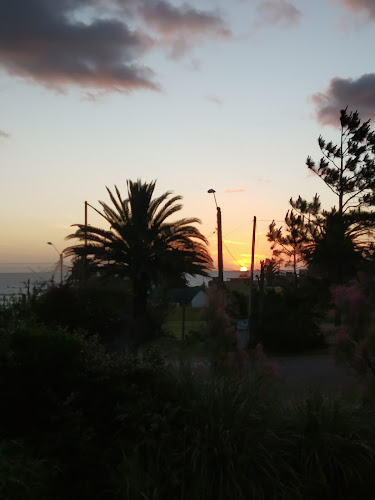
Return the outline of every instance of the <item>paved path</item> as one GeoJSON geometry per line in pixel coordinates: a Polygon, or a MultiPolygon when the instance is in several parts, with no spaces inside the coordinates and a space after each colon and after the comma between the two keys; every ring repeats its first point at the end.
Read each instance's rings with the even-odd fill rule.
{"type": "MultiPolygon", "coordinates": [[[[286,356],[267,356],[264,362],[266,366],[271,366],[282,379],[288,388],[297,392],[310,388],[317,388],[326,393],[336,393],[353,389],[358,382],[346,364],[337,362],[332,354],[325,353],[323,354],[317,354],[286,356]]],[[[189,360],[194,371],[204,376],[209,372],[209,362],[207,358],[203,357],[196,357],[189,360]]],[[[179,366],[179,360],[170,358],[169,362],[175,366],[179,366]]]]}
{"type": "Polygon", "coordinates": [[[333,355],[327,354],[319,354],[315,355],[284,356],[274,357],[269,357],[266,362],[274,366],[279,374],[291,388],[298,390],[308,387],[316,387],[326,392],[331,392],[344,391],[355,387],[356,383],[356,379],[345,364],[337,363],[333,355]]]}

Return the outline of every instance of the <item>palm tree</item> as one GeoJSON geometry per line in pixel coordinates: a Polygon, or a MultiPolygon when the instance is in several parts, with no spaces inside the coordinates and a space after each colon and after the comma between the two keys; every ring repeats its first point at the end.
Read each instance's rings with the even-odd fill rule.
{"type": "Polygon", "coordinates": [[[185,218],[169,223],[170,217],[182,209],[181,196],[170,197],[171,191],[166,192],[159,197],[153,198],[156,181],[142,183],[140,179],[135,182],[127,180],[128,199],[123,200],[119,190],[115,185],[115,194],[107,187],[112,206],[100,201],[104,217],[110,225],[110,230],[88,225],[76,224],[77,231],[66,239],[77,239],[81,242],[64,250],[66,256],[84,257],[89,266],[102,273],[107,272],[115,276],[128,279],[132,287],[133,303],[133,315],[136,324],[146,317],[147,300],[152,286],[162,284],[171,276],[183,276],[186,280],[186,275],[206,275],[212,266],[212,260],[207,248],[207,240],[194,225],[201,222],[196,218],[185,218]]]}

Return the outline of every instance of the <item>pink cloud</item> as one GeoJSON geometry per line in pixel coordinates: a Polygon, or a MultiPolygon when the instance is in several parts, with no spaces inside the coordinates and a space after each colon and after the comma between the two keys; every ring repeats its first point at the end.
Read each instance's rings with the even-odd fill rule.
{"type": "Polygon", "coordinates": [[[142,61],[144,54],[159,47],[166,48],[174,58],[183,55],[195,43],[201,42],[203,38],[226,38],[230,35],[219,12],[198,10],[185,4],[179,7],[174,6],[169,0],[62,0],[55,2],[44,0],[0,0],[1,11],[0,22],[0,68],[9,74],[43,86],[63,92],[70,86],[81,86],[92,95],[91,91],[129,93],[139,89],[160,91],[160,84],[156,81],[153,69],[144,65],[142,61]],[[85,12],[84,23],[79,19],[85,12]]]}
{"type": "Polygon", "coordinates": [[[222,19],[219,13],[211,11],[204,11],[195,9],[184,3],[181,7],[177,7],[163,0],[147,1],[144,0],[139,2],[138,11],[148,25],[153,27],[159,33],[165,36],[182,36],[186,35],[191,36],[195,34],[201,35],[210,33],[219,36],[225,37],[230,36],[230,31],[225,27],[222,19]]]}
{"type": "Polygon", "coordinates": [[[256,23],[257,26],[272,25],[276,25],[285,28],[290,28],[298,25],[301,17],[301,12],[291,3],[286,0],[267,0],[260,2],[256,9],[257,16],[256,23]]]}
{"type": "Polygon", "coordinates": [[[357,12],[367,11],[367,12],[370,16],[370,18],[375,19],[375,4],[374,0],[335,0],[337,4],[338,3],[342,5],[352,11],[357,12]]]}
{"type": "Polygon", "coordinates": [[[312,98],[316,108],[316,113],[318,121],[324,125],[328,125],[337,126],[340,114],[340,110],[347,107],[351,111],[358,111],[360,116],[363,120],[375,118],[375,73],[363,75],[357,79],[335,77],[331,79],[328,89],[324,91],[315,93],[312,98]]]}
{"type": "Polygon", "coordinates": [[[169,2],[164,0],[132,0],[137,7],[136,12],[142,18],[149,30],[153,30],[157,34],[157,39],[156,43],[160,46],[168,48],[170,56],[174,59],[181,58],[196,43],[204,38],[231,38],[231,31],[227,29],[220,13],[216,11],[205,11],[193,8],[186,4],[176,7],[169,2]]]}

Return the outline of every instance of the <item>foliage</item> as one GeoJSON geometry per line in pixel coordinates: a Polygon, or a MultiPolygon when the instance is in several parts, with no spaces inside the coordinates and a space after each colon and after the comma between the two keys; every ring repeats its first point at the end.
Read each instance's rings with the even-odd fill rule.
{"type": "MultiPolygon", "coordinates": [[[[309,169],[319,176],[333,193],[337,196],[338,206],[316,218],[315,231],[312,225],[311,230],[314,243],[309,261],[317,268],[323,269],[323,274],[327,274],[327,269],[331,268],[330,277],[332,283],[343,283],[348,277],[352,278],[357,270],[359,258],[367,249],[366,239],[373,235],[375,213],[370,208],[375,205],[375,132],[370,130],[370,121],[362,123],[357,112],[348,113],[347,109],[341,110],[340,121],[341,128],[339,145],[327,142],[320,136],[318,140],[319,146],[323,155],[318,165],[308,156],[306,163],[309,169]]],[[[292,205],[303,214],[311,213],[305,201],[300,198],[295,202],[291,201],[292,205]]]]}
{"type": "Polygon", "coordinates": [[[309,270],[315,275],[325,278],[330,283],[337,283],[349,281],[363,265],[364,261],[364,256],[363,251],[367,249],[367,244],[363,240],[363,236],[367,235],[367,230],[363,230],[360,223],[354,225],[352,224],[355,219],[354,214],[346,214],[342,216],[333,208],[330,212],[323,212],[321,216],[315,222],[315,226],[312,231],[313,233],[312,243],[306,251],[305,256],[309,266],[309,270]]]}
{"type": "Polygon", "coordinates": [[[324,348],[326,346],[324,337],[320,332],[318,324],[320,316],[320,311],[318,301],[319,296],[314,288],[311,288],[305,283],[297,289],[293,286],[284,285],[283,291],[279,293],[271,289],[267,291],[264,302],[264,310],[262,316],[262,320],[259,325],[259,338],[267,351],[276,352],[299,352],[314,349],[324,348]]]}
{"type": "MultiPolygon", "coordinates": [[[[368,379],[374,379],[375,373],[375,364],[374,360],[375,352],[375,322],[374,313],[375,297],[373,288],[373,284],[367,275],[359,274],[357,279],[346,285],[339,285],[332,287],[332,295],[334,303],[341,313],[342,317],[342,324],[334,329],[334,340],[338,357],[348,363],[364,383],[364,387],[370,388],[372,384],[368,379]]],[[[374,393],[371,396],[373,399],[374,393]]]]}
{"type": "Polygon", "coordinates": [[[126,339],[129,326],[132,322],[131,311],[131,301],[130,294],[124,283],[118,280],[90,279],[83,286],[77,287],[69,282],[62,285],[52,285],[32,300],[29,307],[37,319],[43,323],[52,327],[63,326],[71,331],[79,329],[84,330],[92,335],[99,335],[103,341],[109,342],[120,337],[126,339]]]}
{"type": "Polygon", "coordinates": [[[340,117],[341,132],[339,145],[334,145],[331,141],[327,143],[320,135],[318,142],[323,155],[318,167],[310,157],[307,158],[306,163],[309,169],[319,176],[338,198],[338,211],[340,215],[355,207],[375,205],[375,132],[370,130],[370,119],[362,124],[357,111],[348,113],[347,109],[341,110],[340,117]]]}
{"type": "Polygon", "coordinates": [[[306,245],[309,241],[306,234],[306,224],[304,218],[300,215],[295,214],[292,210],[287,212],[285,219],[286,232],[284,234],[281,227],[277,228],[274,220],[269,226],[269,230],[267,234],[268,241],[272,242],[271,249],[274,255],[280,264],[281,262],[286,266],[292,266],[295,279],[295,286],[297,286],[297,272],[298,264],[304,261],[304,250],[306,245]]]}
{"type": "Polygon", "coordinates": [[[211,367],[214,373],[233,375],[241,375],[247,360],[247,353],[237,351],[237,339],[234,320],[230,313],[231,305],[229,301],[231,297],[223,285],[218,283],[209,287],[206,292],[208,299],[208,305],[205,309],[205,316],[207,332],[206,336],[206,340],[211,357],[211,367]]]}
{"type": "Polygon", "coordinates": [[[169,198],[172,192],[167,192],[154,199],[155,181],[149,183],[127,181],[128,199],[123,199],[117,186],[114,193],[107,188],[113,207],[102,201],[103,216],[110,225],[110,230],[92,226],[78,225],[77,231],[66,238],[77,239],[81,242],[66,249],[65,254],[83,259],[89,269],[94,269],[96,273],[105,273],[129,280],[133,299],[133,316],[136,321],[138,331],[136,337],[140,340],[141,330],[147,335],[150,331],[145,321],[145,314],[149,293],[153,285],[166,284],[171,279],[181,276],[201,274],[205,275],[213,263],[208,251],[206,239],[194,225],[200,222],[197,218],[187,218],[169,222],[170,217],[181,210],[180,195],[169,198]]]}
{"type": "Polygon", "coordinates": [[[237,379],[221,377],[208,378],[194,377],[187,364],[177,371],[166,367],[156,352],[146,354],[143,360],[108,352],[95,339],[23,323],[18,329],[2,333],[3,354],[0,365],[0,387],[4,411],[0,412],[0,491],[6,500],[18,500],[38,498],[62,500],[69,498],[123,500],[179,498],[183,500],[232,498],[236,500],[251,498],[267,499],[332,498],[373,498],[375,452],[372,410],[317,395],[295,401],[284,397],[282,384],[249,363],[247,376],[237,379]]]}
{"type": "Polygon", "coordinates": [[[339,398],[326,396],[317,391],[311,390],[305,397],[297,401],[289,408],[287,418],[291,427],[295,430],[296,443],[296,473],[305,479],[300,498],[370,498],[370,492],[375,482],[370,476],[364,481],[372,466],[370,465],[374,459],[374,449],[372,445],[375,434],[369,419],[370,415],[364,408],[359,411],[358,406],[345,403],[339,398]],[[363,432],[368,436],[368,442],[363,441],[363,432]]]}
{"type": "Polygon", "coordinates": [[[53,480],[56,476],[58,471],[53,465],[47,461],[33,457],[31,452],[25,446],[22,442],[14,440],[2,440],[0,437],[0,497],[4,500],[27,500],[52,500],[59,497],[52,497],[50,493],[53,480]]]}
{"type": "Polygon", "coordinates": [[[272,286],[276,286],[281,275],[280,270],[280,263],[278,260],[274,259],[270,259],[266,258],[263,265],[264,267],[264,275],[266,283],[266,285],[272,287],[272,286]]]}

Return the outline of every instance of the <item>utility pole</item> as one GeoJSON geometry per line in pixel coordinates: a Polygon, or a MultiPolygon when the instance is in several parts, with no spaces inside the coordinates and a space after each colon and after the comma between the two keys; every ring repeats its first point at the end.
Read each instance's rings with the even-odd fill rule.
{"type": "Polygon", "coordinates": [[[252,325],[251,323],[252,309],[253,289],[254,271],[255,244],[256,226],[256,216],[254,216],[253,223],[252,243],[251,260],[251,267],[250,278],[249,291],[248,314],[248,323],[249,341],[253,332],[252,331],[252,325]]]}
{"type": "Polygon", "coordinates": [[[84,220],[85,228],[85,250],[87,246],[87,221],[88,223],[87,216],[87,211],[88,203],[86,200],[84,203],[84,216],[85,222],[84,220]]]}
{"type": "Polygon", "coordinates": [[[223,282],[223,260],[222,241],[222,228],[221,215],[221,211],[220,207],[217,207],[217,218],[218,240],[218,275],[219,281],[223,282]]]}
{"type": "Polygon", "coordinates": [[[216,198],[215,194],[217,192],[213,189],[209,189],[208,192],[209,194],[213,194],[217,211],[217,226],[218,248],[218,278],[220,282],[223,282],[223,262],[222,241],[222,227],[221,210],[219,206],[218,207],[216,198]]]}
{"type": "Polygon", "coordinates": [[[52,246],[59,255],[59,259],[60,275],[60,283],[62,286],[63,280],[63,253],[59,252],[55,245],[51,242],[47,242],[47,244],[52,246]]]}

